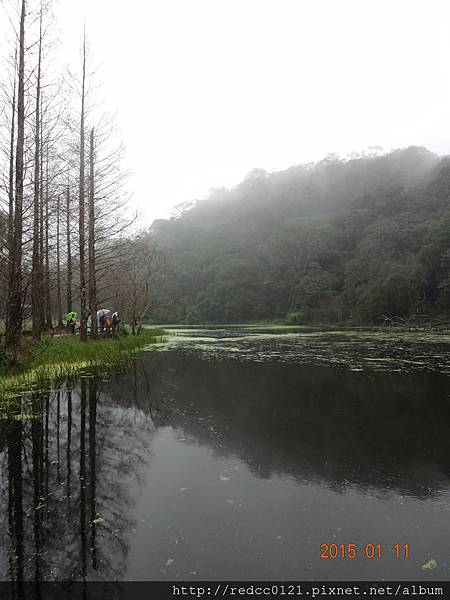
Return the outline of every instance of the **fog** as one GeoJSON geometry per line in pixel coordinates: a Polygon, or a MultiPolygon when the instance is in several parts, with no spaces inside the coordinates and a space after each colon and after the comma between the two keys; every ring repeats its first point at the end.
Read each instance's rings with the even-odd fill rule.
{"type": "MultiPolygon", "coordinates": [[[[54,4],[53,12],[45,10],[44,25],[60,33],[43,36],[42,78],[38,78],[39,2],[28,0],[23,50],[25,69],[23,101],[17,103],[17,147],[9,152],[11,69],[2,47],[5,65],[4,106],[0,142],[4,156],[1,195],[4,233],[14,212],[14,234],[5,240],[14,263],[4,276],[0,313],[6,315],[9,301],[21,319],[31,263],[33,323],[44,322],[38,273],[45,270],[46,324],[51,329],[56,305],[61,325],[65,291],[68,314],[80,291],[80,313],[84,311],[87,271],[93,308],[114,295],[116,308],[137,328],[150,316],[157,323],[227,323],[261,321],[339,323],[347,321],[376,325],[388,319],[444,318],[450,302],[448,237],[449,125],[450,87],[448,73],[450,7],[447,3],[401,2],[391,3],[256,1],[218,3],[207,0],[121,3],[104,1],[54,4]],[[87,31],[87,87],[80,83],[82,33],[87,31]],[[36,136],[38,88],[43,85],[42,131],[36,136]],[[116,131],[103,126],[100,112],[115,115],[116,131]],[[14,271],[24,268],[12,302],[14,271]],[[126,150],[124,162],[114,144],[121,138],[126,150]],[[14,195],[8,193],[11,172],[17,179],[14,195]],[[37,141],[46,151],[41,163],[37,141]],[[89,191],[83,186],[89,166],[89,191]],[[25,174],[21,170],[21,159],[26,158],[25,174]],[[77,243],[81,261],[76,269],[77,243]],[[134,208],[141,215],[133,222],[134,208]]],[[[11,7],[1,14],[11,41],[19,17],[11,7]]]]}
{"type": "Polygon", "coordinates": [[[342,156],[377,144],[386,150],[420,144],[439,154],[450,153],[450,145],[444,132],[449,130],[450,80],[448,73],[450,5],[444,1],[407,0],[370,2],[344,1],[251,0],[222,2],[207,0],[130,1],[104,0],[59,3],[56,13],[62,39],[61,58],[72,64],[79,59],[79,39],[85,21],[107,107],[114,112],[127,150],[127,165],[133,172],[129,185],[146,224],[154,218],[170,216],[173,205],[205,195],[211,187],[236,186],[252,168],[260,167],[270,171],[303,162],[316,161],[332,151],[342,156]]]}

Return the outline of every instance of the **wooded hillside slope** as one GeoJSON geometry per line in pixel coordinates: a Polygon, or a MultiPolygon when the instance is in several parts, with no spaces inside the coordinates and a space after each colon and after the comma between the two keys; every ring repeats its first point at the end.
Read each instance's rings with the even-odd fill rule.
{"type": "Polygon", "coordinates": [[[381,155],[362,155],[343,160],[331,154],[318,163],[296,166],[274,173],[254,169],[234,190],[219,189],[180,213],[178,217],[154,222],[149,234],[165,257],[163,277],[156,283],[159,307],[153,317],[155,321],[187,323],[230,323],[280,319],[294,323],[351,321],[357,323],[381,323],[384,316],[410,318],[414,315],[445,316],[450,313],[450,158],[441,158],[420,147],[410,147],[381,155]]]}

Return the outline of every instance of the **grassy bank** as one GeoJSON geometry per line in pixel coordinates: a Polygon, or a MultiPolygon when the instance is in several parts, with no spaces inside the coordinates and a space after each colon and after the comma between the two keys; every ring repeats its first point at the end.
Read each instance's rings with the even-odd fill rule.
{"type": "Polygon", "coordinates": [[[129,363],[132,353],[149,345],[164,342],[164,329],[144,329],[139,336],[125,335],[110,339],[99,339],[81,343],[78,336],[66,335],[43,339],[37,343],[31,341],[24,348],[24,352],[19,366],[13,369],[0,365],[0,400],[20,390],[28,390],[41,385],[51,383],[63,378],[75,375],[82,369],[89,367],[103,367],[107,370],[114,370],[129,363]]]}

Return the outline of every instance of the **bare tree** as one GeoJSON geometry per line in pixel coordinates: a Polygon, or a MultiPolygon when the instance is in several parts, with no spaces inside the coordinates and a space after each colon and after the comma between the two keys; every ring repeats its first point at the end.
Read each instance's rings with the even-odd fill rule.
{"type": "Polygon", "coordinates": [[[40,116],[41,109],[40,105],[41,91],[41,69],[42,47],[42,4],[40,13],[39,36],[38,64],[36,90],[35,127],[35,144],[34,167],[34,198],[33,221],[33,240],[32,263],[32,282],[31,293],[32,315],[32,327],[33,337],[38,338],[41,334],[42,330],[41,325],[41,309],[43,301],[42,288],[42,277],[40,255],[40,207],[39,203],[40,197],[40,135],[41,131],[40,116]]]}
{"type": "Polygon", "coordinates": [[[88,242],[89,256],[89,308],[91,316],[91,334],[94,338],[97,333],[97,319],[96,315],[97,311],[96,268],[95,237],[95,201],[94,194],[95,190],[94,155],[94,130],[92,127],[90,134],[90,146],[89,161],[90,165],[89,188],[89,238],[88,242]]]}
{"type": "Polygon", "coordinates": [[[50,267],[49,244],[49,143],[47,139],[46,150],[46,171],[45,194],[45,215],[44,232],[45,230],[44,239],[44,258],[45,262],[44,279],[44,289],[45,311],[46,328],[49,330],[53,327],[52,321],[51,298],[50,290],[51,286],[50,277],[50,267]]]}
{"type": "Polygon", "coordinates": [[[70,186],[67,183],[66,196],[66,235],[67,263],[66,267],[67,271],[67,312],[72,312],[72,285],[73,275],[71,241],[70,211],[71,209],[70,186]]]}
{"type": "Polygon", "coordinates": [[[22,267],[23,209],[24,161],[25,100],[24,79],[25,57],[25,17],[26,9],[25,0],[22,0],[21,5],[19,45],[18,87],[17,102],[17,138],[15,162],[15,192],[14,215],[14,228],[12,246],[13,253],[10,259],[13,269],[13,277],[9,280],[8,297],[8,315],[6,337],[7,348],[13,349],[17,348],[21,340],[23,315],[22,310],[22,267]]]}
{"type": "Polygon", "coordinates": [[[80,144],[79,187],[79,251],[80,273],[80,341],[87,341],[86,305],[86,284],[85,261],[85,93],[86,71],[86,35],[84,30],[82,53],[82,70],[81,93],[80,137],[80,144]]]}
{"type": "Polygon", "coordinates": [[[48,0],[19,0],[16,61],[11,86],[1,85],[5,99],[2,108],[11,104],[11,113],[3,123],[5,111],[0,116],[2,128],[8,135],[0,135],[0,150],[5,157],[0,190],[0,238],[3,242],[0,251],[0,316],[6,316],[7,342],[10,349],[18,349],[24,325],[31,323],[33,336],[37,338],[57,320],[61,327],[65,291],[67,291],[67,312],[80,311],[80,340],[87,340],[87,310],[92,314],[93,335],[95,335],[97,306],[106,298],[114,284],[108,282],[109,290],[105,290],[106,273],[120,264],[120,242],[127,228],[123,210],[127,197],[123,187],[125,175],[120,166],[122,148],[111,145],[110,121],[100,113],[96,95],[92,95],[92,75],[89,71],[89,56],[86,32],[82,41],[81,77],[64,81],[48,75],[51,63],[47,58],[48,49],[53,46],[48,37],[48,0]],[[71,85],[75,79],[78,85],[72,88],[81,100],[81,112],[72,106],[72,94],[62,95],[60,85],[71,85]],[[86,132],[91,132],[87,141],[86,132]]]}
{"type": "Polygon", "coordinates": [[[60,195],[58,195],[57,200],[57,221],[56,244],[56,263],[57,277],[56,275],[57,283],[57,314],[58,328],[61,330],[63,326],[62,313],[62,303],[61,280],[61,263],[60,240],[60,195]]]}
{"type": "Polygon", "coordinates": [[[13,93],[11,107],[11,124],[10,137],[9,160],[9,166],[8,215],[8,235],[7,239],[8,253],[8,283],[12,281],[14,274],[14,263],[12,259],[14,252],[14,160],[15,156],[14,152],[15,134],[16,104],[16,87],[17,65],[17,48],[15,53],[14,68],[13,93]]]}
{"type": "Polygon", "coordinates": [[[139,334],[145,320],[157,305],[157,299],[154,291],[156,279],[159,275],[162,262],[162,257],[151,237],[146,233],[141,233],[133,238],[127,239],[120,246],[121,250],[119,267],[115,279],[117,294],[116,301],[120,306],[122,314],[130,322],[133,336],[139,334]]]}

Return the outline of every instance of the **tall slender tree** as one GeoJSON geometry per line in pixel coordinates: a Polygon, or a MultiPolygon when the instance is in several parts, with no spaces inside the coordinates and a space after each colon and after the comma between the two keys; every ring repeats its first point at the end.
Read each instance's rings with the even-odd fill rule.
{"type": "Polygon", "coordinates": [[[46,328],[50,330],[53,326],[52,321],[51,293],[50,272],[49,238],[49,159],[49,143],[47,139],[46,148],[46,171],[45,194],[45,218],[44,227],[45,231],[44,240],[45,271],[44,276],[44,284],[45,312],[46,328]]]}
{"type": "Polygon", "coordinates": [[[89,161],[90,167],[89,184],[88,207],[89,229],[88,247],[89,253],[89,308],[91,316],[91,334],[94,338],[97,334],[97,317],[96,319],[97,309],[96,270],[95,239],[95,200],[94,196],[95,190],[94,155],[94,128],[92,128],[90,134],[90,142],[89,161]]]}
{"type": "Polygon", "coordinates": [[[60,195],[57,196],[56,221],[56,282],[57,304],[57,315],[58,329],[61,330],[63,326],[62,313],[62,302],[61,279],[61,262],[60,239],[60,212],[61,214],[60,205],[60,195]]]}
{"type": "Polygon", "coordinates": [[[67,268],[66,294],[67,306],[67,312],[72,312],[72,282],[73,278],[72,263],[71,236],[71,222],[70,213],[71,209],[70,186],[68,182],[66,192],[66,240],[67,262],[66,268],[67,268]]]}
{"type": "MultiPolygon", "coordinates": [[[[44,231],[45,227],[44,218],[44,159],[43,161],[44,153],[43,130],[43,119],[40,119],[40,166],[39,199],[39,270],[41,277],[42,303],[40,303],[39,314],[39,319],[41,331],[45,330],[45,306],[44,283],[44,231]]],[[[41,96],[41,105],[42,103],[42,94],[41,96]]]]}
{"type": "Polygon", "coordinates": [[[82,69],[81,92],[80,138],[79,177],[79,243],[80,297],[80,341],[87,341],[86,291],[86,276],[85,253],[85,93],[86,71],[86,34],[84,30],[82,52],[82,69]]]}
{"type": "Polygon", "coordinates": [[[12,247],[12,257],[8,257],[13,264],[13,276],[8,283],[8,313],[6,337],[6,346],[13,350],[17,348],[21,340],[23,319],[22,300],[22,261],[23,215],[24,173],[24,140],[25,118],[25,89],[24,85],[25,53],[25,25],[26,3],[22,0],[21,7],[19,38],[18,92],[17,97],[17,138],[15,162],[15,191],[14,214],[14,225],[12,247]]]}
{"type": "Polygon", "coordinates": [[[42,45],[42,6],[41,4],[39,23],[39,37],[38,60],[36,91],[35,116],[35,140],[34,163],[34,187],[33,210],[33,239],[32,262],[31,300],[32,308],[32,329],[33,337],[38,338],[41,334],[42,330],[41,325],[41,308],[43,300],[42,293],[42,277],[40,255],[40,178],[40,138],[41,128],[40,121],[41,71],[42,45]]]}
{"type": "Polygon", "coordinates": [[[14,151],[15,135],[16,105],[16,88],[17,66],[17,50],[16,48],[14,64],[14,73],[13,94],[11,108],[11,124],[10,137],[9,160],[9,184],[8,197],[9,201],[8,214],[8,236],[7,240],[8,248],[8,282],[12,282],[14,275],[14,263],[12,259],[14,252],[14,159],[15,155],[14,151]]]}

